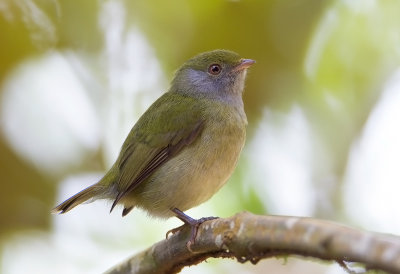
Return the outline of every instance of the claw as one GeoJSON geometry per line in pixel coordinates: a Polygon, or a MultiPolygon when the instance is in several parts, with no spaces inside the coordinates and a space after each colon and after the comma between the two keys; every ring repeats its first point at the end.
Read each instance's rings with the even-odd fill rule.
{"type": "Polygon", "coordinates": [[[180,220],[184,222],[184,225],[178,227],[170,230],[166,233],[166,237],[167,239],[169,234],[175,234],[175,233],[180,231],[187,225],[189,225],[191,229],[191,234],[190,239],[187,243],[186,245],[188,249],[188,250],[192,252],[191,246],[195,243],[195,239],[199,228],[202,223],[209,220],[217,219],[219,217],[206,217],[198,219],[194,219],[184,213],[178,209],[174,208],[172,210],[180,220]]]}
{"type": "Polygon", "coordinates": [[[169,235],[172,234],[176,234],[174,233],[178,232],[183,229],[186,224],[184,224],[180,226],[172,229],[168,231],[167,231],[166,235],[166,239],[168,239],[169,235]]]}

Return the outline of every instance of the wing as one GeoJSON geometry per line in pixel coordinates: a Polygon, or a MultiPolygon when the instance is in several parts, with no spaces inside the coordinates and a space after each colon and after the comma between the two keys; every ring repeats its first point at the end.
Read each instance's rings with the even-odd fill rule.
{"type": "Polygon", "coordinates": [[[122,147],[117,163],[119,170],[119,177],[117,183],[118,189],[118,193],[111,208],[111,211],[122,198],[133,190],[144,181],[158,168],[181,151],[184,147],[193,143],[200,134],[204,126],[201,104],[190,97],[179,95],[175,93],[168,92],[161,97],[146,111],[133,128],[129,134],[122,147]]]}

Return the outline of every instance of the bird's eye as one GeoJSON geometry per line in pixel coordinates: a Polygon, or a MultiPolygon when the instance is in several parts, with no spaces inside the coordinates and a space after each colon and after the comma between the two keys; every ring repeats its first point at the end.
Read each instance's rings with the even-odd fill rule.
{"type": "Polygon", "coordinates": [[[218,64],[213,64],[209,66],[208,71],[209,74],[216,75],[220,74],[220,73],[222,70],[221,66],[218,64]]]}

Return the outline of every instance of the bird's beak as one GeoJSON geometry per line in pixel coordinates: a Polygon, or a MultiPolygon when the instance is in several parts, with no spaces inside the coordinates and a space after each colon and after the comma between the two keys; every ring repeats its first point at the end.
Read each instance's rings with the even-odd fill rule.
{"type": "Polygon", "coordinates": [[[241,59],[240,63],[235,67],[234,67],[233,71],[240,71],[248,68],[257,61],[250,59],[241,59]]]}

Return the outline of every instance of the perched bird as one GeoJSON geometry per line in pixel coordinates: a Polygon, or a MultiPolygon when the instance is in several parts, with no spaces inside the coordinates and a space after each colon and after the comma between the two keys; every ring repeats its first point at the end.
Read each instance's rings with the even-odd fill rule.
{"type": "Polygon", "coordinates": [[[186,61],[177,71],[168,91],[155,101],[140,118],[129,133],[114,164],[101,180],[76,194],[53,209],[54,213],[64,213],[90,199],[109,199],[113,201],[110,213],[117,204],[123,205],[122,217],[126,215],[135,207],[145,210],[149,215],[162,218],[176,216],[192,228],[189,244],[193,243],[199,226],[206,218],[195,220],[182,212],[206,201],[222,187],[231,175],[237,163],[239,155],[245,143],[247,120],[243,105],[242,97],[247,69],[256,61],[244,59],[234,52],[225,50],[216,50],[200,54],[186,61]]]}

